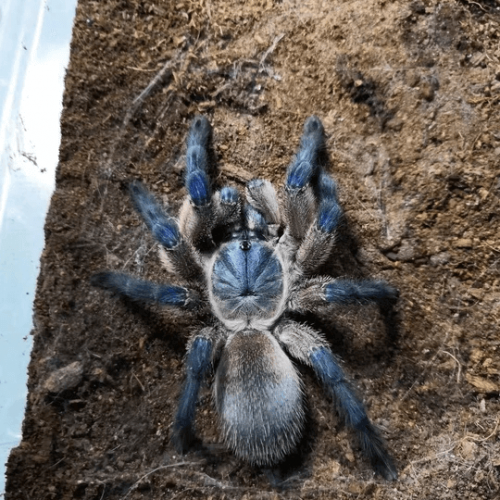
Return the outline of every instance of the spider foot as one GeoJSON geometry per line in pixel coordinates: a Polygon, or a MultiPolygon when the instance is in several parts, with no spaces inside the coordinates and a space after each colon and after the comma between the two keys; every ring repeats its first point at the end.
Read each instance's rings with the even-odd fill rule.
{"type": "Polygon", "coordinates": [[[151,193],[139,182],[132,182],[129,187],[130,195],[137,210],[140,214],[148,227],[153,234],[156,240],[168,249],[174,248],[179,242],[181,238],[176,221],[165,213],[163,208],[151,193]]]}
{"type": "Polygon", "coordinates": [[[158,284],[144,280],[138,279],[123,273],[105,272],[101,272],[93,275],[90,281],[92,285],[101,288],[106,289],[135,301],[143,302],[156,303],[167,306],[187,307],[191,307],[198,303],[198,297],[196,293],[183,287],[170,285],[158,284]]]}
{"type": "Polygon", "coordinates": [[[171,441],[174,447],[179,454],[184,455],[193,447],[197,440],[193,427],[191,425],[183,427],[175,425],[172,432],[171,441]]]}
{"type": "Polygon", "coordinates": [[[376,427],[370,422],[368,418],[365,418],[355,426],[364,454],[369,458],[372,466],[376,473],[380,474],[385,480],[396,480],[398,477],[397,469],[392,458],[385,449],[383,441],[376,427]]]}

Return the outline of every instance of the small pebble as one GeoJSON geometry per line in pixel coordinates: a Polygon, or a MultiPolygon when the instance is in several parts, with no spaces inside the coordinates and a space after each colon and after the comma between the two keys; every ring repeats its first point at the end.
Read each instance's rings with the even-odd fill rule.
{"type": "Polygon", "coordinates": [[[472,239],[468,238],[462,238],[453,242],[453,246],[457,248],[472,248],[472,239]]]}
{"type": "Polygon", "coordinates": [[[59,393],[77,386],[81,381],[83,377],[83,366],[81,362],[77,361],[57,370],[51,374],[44,384],[44,389],[52,393],[59,393]]]}

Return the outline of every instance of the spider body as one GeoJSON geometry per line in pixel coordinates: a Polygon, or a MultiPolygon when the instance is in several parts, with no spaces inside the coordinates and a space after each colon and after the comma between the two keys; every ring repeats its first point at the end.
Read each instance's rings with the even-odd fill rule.
{"type": "Polygon", "coordinates": [[[181,453],[188,450],[194,435],[193,425],[199,389],[211,367],[215,366],[214,398],[224,440],[236,455],[256,465],[275,465],[294,450],[302,434],[304,422],[303,387],[292,359],[310,366],[333,400],[338,413],[357,434],[363,451],[371,461],[374,469],[388,479],[395,479],[398,473],[377,429],[369,420],[361,400],[355,394],[323,336],[308,326],[292,320],[287,313],[313,311],[318,308],[397,299],[397,291],[384,282],[375,280],[352,281],[315,275],[315,271],[325,262],[333,246],[342,214],[337,198],[335,182],[325,171],[320,158],[324,146],[324,131],[320,120],[313,116],[306,121],[299,151],[289,167],[281,202],[269,181],[256,179],[247,183],[244,201],[235,188],[226,186],[214,192],[208,176],[208,145],[212,129],[204,117],[196,117],[188,134],[185,181],[188,193],[177,220],[139,183],[132,183],[130,190],[135,207],[161,246],[161,258],[167,269],[183,281],[184,285],[156,284],[119,273],[102,272],[93,276],[92,283],[138,301],[154,302],[167,306],[184,308],[202,316],[213,315],[211,325],[194,334],[188,344],[186,360],[186,379],[173,426],[172,442],[181,453]]]}

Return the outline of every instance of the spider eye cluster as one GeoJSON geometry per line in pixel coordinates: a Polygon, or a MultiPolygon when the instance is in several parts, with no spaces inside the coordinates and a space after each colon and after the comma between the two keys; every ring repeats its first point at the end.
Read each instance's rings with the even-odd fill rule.
{"type": "Polygon", "coordinates": [[[247,251],[251,249],[252,244],[250,240],[245,239],[240,242],[240,249],[243,251],[247,251]]]}

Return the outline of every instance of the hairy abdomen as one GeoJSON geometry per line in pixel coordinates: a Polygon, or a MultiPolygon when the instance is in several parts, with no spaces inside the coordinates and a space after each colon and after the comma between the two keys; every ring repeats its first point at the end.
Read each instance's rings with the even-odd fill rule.
{"type": "Polygon", "coordinates": [[[215,388],[215,400],[220,419],[225,442],[237,456],[255,465],[269,465],[278,462],[294,449],[301,434],[304,417],[300,379],[295,368],[274,337],[268,333],[255,330],[246,330],[236,334],[229,340],[223,353],[216,373],[215,388]]]}

